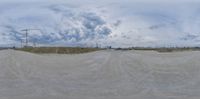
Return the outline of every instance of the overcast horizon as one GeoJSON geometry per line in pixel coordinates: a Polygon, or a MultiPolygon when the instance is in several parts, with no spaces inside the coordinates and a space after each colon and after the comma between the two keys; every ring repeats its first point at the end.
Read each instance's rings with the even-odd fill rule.
{"type": "Polygon", "coordinates": [[[117,0],[119,1],[111,0],[101,0],[103,1],[91,0],[38,0],[2,0],[0,3],[0,46],[14,46],[12,45],[21,46],[21,41],[25,42],[25,32],[20,30],[26,29],[30,29],[28,32],[28,38],[30,45],[34,42],[41,45],[52,46],[95,46],[97,42],[100,46],[128,47],[138,46],[145,47],[149,46],[153,47],[180,46],[200,46],[200,8],[198,0],[176,0],[172,1],[156,0],[117,0]],[[35,28],[36,30],[30,30],[35,28]]]}

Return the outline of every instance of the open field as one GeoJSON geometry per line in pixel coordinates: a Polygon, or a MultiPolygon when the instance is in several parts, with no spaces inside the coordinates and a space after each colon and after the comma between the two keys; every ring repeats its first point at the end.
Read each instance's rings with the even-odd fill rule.
{"type": "Polygon", "coordinates": [[[156,51],[161,53],[170,52],[174,52],[189,51],[200,51],[200,47],[133,47],[129,48],[116,48],[116,50],[131,50],[146,51],[156,51]]]}
{"type": "Polygon", "coordinates": [[[105,50],[82,54],[69,55],[67,54],[35,54],[13,50],[2,50],[0,53],[0,99],[200,99],[200,53],[199,51],[189,51],[169,53],[160,53],[153,51],[121,51],[105,50]]]}
{"type": "Polygon", "coordinates": [[[96,51],[101,50],[103,49],[95,48],[88,48],[74,47],[34,47],[32,48],[19,48],[15,50],[17,50],[29,52],[34,53],[38,53],[43,54],[47,53],[45,54],[49,53],[64,54],[75,54],[84,53],[96,51]]]}
{"type": "Polygon", "coordinates": [[[144,50],[148,51],[153,50],[153,51],[162,52],[177,52],[180,51],[178,52],[183,51],[200,51],[200,48],[198,47],[167,47],[155,48],[151,48],[145,47],[147,48],[143,47],[145,48],[141,47],[135,47],[137,48],[133,48],[131,49],[137,50],[141,50],[146,51],[144,50]]]}
{"type": "MultiPolygon", "coordinates": [[[[76,54],[92,52],[97,51],[104,50],[107,48],[90,48],[74,47],[32,47],[30,48],[17,48],[16,50],[29,52],[33,53],[44,54],[76,54]]],[[[181,48],[176,47],[172,47],[164,48],[166,47],[158,48],[142,47],[135,47],[131,48],[111,48],[109,49],[120,50],[130,50],[147,51],[156,51],[161,53],[170,52],[174,52],[191,51],[200,51],[200,48],[198,47],[179,47],[181,48]]]]}

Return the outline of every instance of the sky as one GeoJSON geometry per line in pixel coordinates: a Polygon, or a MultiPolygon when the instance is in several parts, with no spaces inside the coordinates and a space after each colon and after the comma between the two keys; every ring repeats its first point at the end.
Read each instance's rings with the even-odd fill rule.
{"type": "Polygon", "coordinates": [[[136,0],[55,0],[0,0],[0,46],[21,46],[21,41],[24,45],[25,39],[25,34],[24,29],[29,29],[28,34],[28,40],[30,45],[36,44],[42,46],[81,46],[90,47],[98,45],[103,47],[107,46],[120,47],[155,47],[196,46],[200,46],[200,2],[197,0],[136,0]]]}

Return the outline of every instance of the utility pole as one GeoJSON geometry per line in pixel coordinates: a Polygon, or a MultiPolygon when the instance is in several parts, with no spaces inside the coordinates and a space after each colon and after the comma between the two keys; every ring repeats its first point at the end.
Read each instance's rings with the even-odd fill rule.
{"type": "Polygon", "coordinates": [[[98,48],[98,43],[96,41],[96,48],[98,48]]]}
{"type": "Polygon", "coordinates": [[[23,40],[21,38],[21,48],[23,48],[23,40]]]}
{"type": "Polygon", "coordinates": [[[26,48],[28,45],[28,29],[26,29],[26,48]]]}

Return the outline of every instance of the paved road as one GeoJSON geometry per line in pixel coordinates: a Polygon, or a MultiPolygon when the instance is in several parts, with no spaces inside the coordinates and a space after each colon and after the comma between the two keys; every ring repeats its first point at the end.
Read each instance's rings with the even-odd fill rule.
{"type": "Polygon", "coordinates": [[[161,53],[145,51],[101,51],[84,54],[72,55],[59,55],[51,54],[40,55],[10,50],[0,51],[0,99],[200,99],[200,52],[187,52],[165,53],[161,53]]]}

